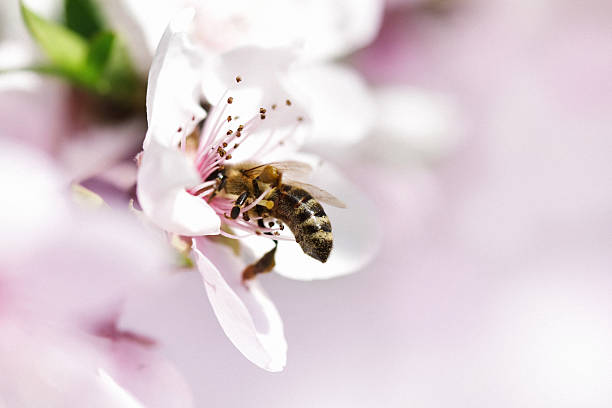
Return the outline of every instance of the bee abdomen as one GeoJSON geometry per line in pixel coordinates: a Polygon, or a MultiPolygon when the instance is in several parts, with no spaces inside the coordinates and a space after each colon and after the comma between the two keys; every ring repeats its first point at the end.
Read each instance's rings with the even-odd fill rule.
{"type": "Polygon", "coordinates": [[[321,204],[306,191],[300,188],[287,185],[281,185],[280,190],[276,193],[274,198],[275,204],[272,215],[285,223],[290,229],[294,235],[297,242],[306,254],[322,262],[326,262],[330,254],[333,243],[333,238],[331,224],[321,204]]]}

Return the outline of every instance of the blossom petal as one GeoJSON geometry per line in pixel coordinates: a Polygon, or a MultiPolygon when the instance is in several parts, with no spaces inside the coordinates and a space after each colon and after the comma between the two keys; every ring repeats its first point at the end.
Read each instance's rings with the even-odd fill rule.
{"type": "Polygon", "coordinates": [[[290,19],[291,24],[295,26],[294,30],[300,30],[300,34],[304,39],[304,53],[312,58],[327,59],[345,55],[358,49],[370,43],[376,36],[381,25],[384,2],[379,0],[343,0],[337,1],[315,0],[304,2],[292,0],[292,11],[295,17],[290,19]]]}
{"type": "Polygon", "coordinates": [[[193,163],[186,155],[172,147],[165,147],[152,142],[142,156],[142,161],[138,174],[137,192],[140,205],[147,216],[162,229],[179,234],[191,236],[218,234],[220,226],[220,219],[206,201],[187,192],[186,188],[193,187],[201,182],[193,163]]]}
{"type": "Polygon", "coordinates": [[[0,133],[0,184],[3,190],[0,202],[0,225],[2,225],[0,237],[0,259],[6,262],[10,259],[19,257],[30,252],[33,245],[54,240],[49,234],[45,234],[46,231],[52,231],[61,226],[64,218],[68,213],[68,207],[60,192],[66,181],[65,176],[57,171],[48,157],[38,151],[31,150],[3,138],[0,133]]]}
{"type": "Polygon", "coordinates": [[[130,408],[151,407],[193,407],[191,393],[184,380],[174,367],[157,354],[129,341],[112,341],[80,333],[45,326],[42,322],[15,322],[3,320],[0,329],[0,365],[11,374],[0,377],[0,401],[11,407],[65,407],[77,405],[97,408],[112,407],[130,408]]]}
{"type": "Polygon", "coordinates": [[[198,10],[197,36],[201,44],[212,51],[224,51],[241,46],[257,45],[268,48],[283,46],[302,47],[301,57],[308,59],[326,59],[345,55],[371,42],[377,34],[381,21],[384,2],[380,0],[342,0],[338,1],[316,0],[268,0],[264,2],[255,2],[247,0],[238,0],[230,2],[205,2],[189,0],[198,10]]]}
{"type": "Polygon", "coordinates": [[[307,139],[308,146],[315,149],[320,148],[323,141],[325,149],[349,145],[359,141],[372,131],[376,110],[376,106],[365,82],[355,70],[339,64],[317,64],[291,70],[290,77],[292,86],[309,99],[308,110],[313,122],[312,136],[307,139]]]}
{"type": "Polygon", "coordinates": [[[457,146],[461,139],[465,126],[461,119],[462,115],[457,104],[449,95],[408,87],[391,86],[378,88],[375,93],[376,103],[378,110],[375,133],[384,139],[384,144],[375,139],[366,147],[376,153],[382,145],[384,150],[381,154],[385,157],[405,161],[407,154],[412,154],[425,159],[435,159],[448,154],[457,146]]]}
{"type": "Polygon", "coordinates": [[[154,58],[149,75],[147,94],[147,116],[149,128],[143,147],[146,149],[152,139],[165,146],[177,146],[182,137],[191,133],[202,119],[207,115],[200,105],[200,84],[202,56],[191,42],[189,32],[192,26],[194,14],[193,9],[185,9],[173,18],[161,39],[154,58]]]}
{"type": "Polygon", "coordinates": [[[214,244],[205,238],[199,238],[195,240],[194,251],[196,255],[198,268],[203,277],[209,299],[219,322],[225,333],[235,346],[252,362],[258,366],[272,372],[280,371],[285,367],[287,346],[283,331],[283,325],[277,310],[257,282],[253,281],[243,284],[241,279],[241,275],[246,263],[240,261],[236,255],[232,254],[231,250],[219,244],[214,244]]]}

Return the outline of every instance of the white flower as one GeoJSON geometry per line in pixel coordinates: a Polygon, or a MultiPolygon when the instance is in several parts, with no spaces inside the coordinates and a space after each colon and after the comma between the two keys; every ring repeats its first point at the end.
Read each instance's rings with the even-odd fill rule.
{"type": "Polygon", "coordinates": [[[141,71],[146,69],[166,27],[169,18],[185,7],[193,7],[196,11],[192,40],[197,47],[209,53],[227,52],[243,47],[300,49],[294,57],[296,62],[288,73],[287,89],[303,96],[304,107],[313,121],[312,137],[307,142],[312,150],[321,150],[320,141],[339,147],[352,146],[371,132],[375,119],[375,105],[367,85],[356,70],[335,60],[345,56],[370,43],[377,35],[382,19],[384,2],[380,0],[342,0],[338,1],[316,0],[269,0],[258,2],[243,0],[228,2],[204,0],[155,1],[133,0],[110,0],[100,3],[102,10],[116,29],[123,35],[141,71]]]}
{"type": "MultiPolygon", "coordinates": [[[[276,271],[286,276],[304,280],[328,278],[356,271],[368,261],[376,249],[377,229],[373,210],[338,172],[318,159],[304,156],[331,186],[341,186],[349,195],[351,210],[337,217],[330,212],[337,240],[329,262],[324,265],[306,256],[290,234],[280,233],[280,226],[263,227],[254,220],[227,217],[234,203],[228,198],[214,194],[217,183],[213,175],[225,164],[247,160],[262,163],[296,158],[295,152],[300,146],[311,122],[299,97],[293,97],[288,90],[291,79],[288,73],[295,57],[291,50],[244,47],[219,55],[206,55],[192,42],[194,10],[186,9],[173,19],[161,40],[150,72],[147,105],[149,127],[140,158],[137,193],[144,213],[162,229],[179,235],[195,237],[193,249],[213,308],[225,332],[235,345],[254,363],[270,371],[278,371],[285,366],[286,344],[278,312],[255,281],[242,282],[242,269],[272,245],[271,239],[279,240],[276,271]],[[202,236],[218,234],[233,238],[244,238],[254,254],[243,248],[239,257],[202,236]],[[230,233],[222,224],[235,230],[230,233]]],[[[255,206],[269,191],[265,191],[257,200],[247,203],[241,213],[255,206]]]]}

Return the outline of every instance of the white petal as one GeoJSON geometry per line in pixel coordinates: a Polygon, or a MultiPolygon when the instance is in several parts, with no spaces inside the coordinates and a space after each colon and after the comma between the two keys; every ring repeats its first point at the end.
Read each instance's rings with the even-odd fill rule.
{"type": "Polygon", "coordinates": [[[206,201],[187,192],[186,188],[194,187],[201,182],[200,178],[192,162],[186,155],[172,147],[168,148],[152,142],[142,156],[142,161],[138,174],[137,192],[140,205],[147,216],[158,226],[167,231],[190,236],[218,234],[220,226],[220,219],[206,201]]]}
{"type": "Polygon", "coordinates": [[[144,144],[145,150],[152,139],[165,146],[176,146],[183,135],[189,135],[201,119],[205,117],[206,113],[200,105],[201,84],[200,86],[202,56],[198,50],[194,48],[189,36],[194,14],[193,9],[185,9],[172,20],[165,32],[158,46],[149,75],[147,94],[147,116],[149,128],[144,144]]]}
{"type": "Polygon", "coordinates": [[[241,280],[241,275],[246,263],[241,261],[230,249],[218,244],[214,244],[205,238],[197,238],[194,247],[199,271],[203,277],[209,299],[219,322],[225,333],[235,346],[254,364],[269,371],[280,371],[285,367],[287,346],[283,331],[283,325],[277,310],[256,281],[248,282],[246,287],[241,280]]]}
{"type": "Polygon", "coordinates": [[[292,90],[298,90],[309,99],[308,111],[313,123],[313,135],[307,139],[309,147],[316,149],[324,146],[325,149],[349,145],[357,142],[372,131],[376,112],[376,106],[365,82],[356,71],[348,67],[337,64],[318,64],[292,70],[290,74],[291,78],[292,90]]]}
{"type": "Polygon", "coordinates": [[[314,58],[325,59],[346,55],[370,43],[377,35],[382,19],[384,2],[380,0],[342,0],[338,1],[318,0],[312,0],[307,2],[291,1],[292,10],[294,14],[290,21],[295,26],[295,30],[300,30],[304,40],[304,53],[314,58]]]}
{"type": "Polygon", "coordinates": [[[380,25],[384,2],[380,0],[343,0],[339,1],[317,0],[268,0],[257,2],[245,0],[238,0],[230,2],[199,2],[194,0],[190,2],[198,9],[197,35],[201,44],[214,51],[224,51],[241,46],[257,45],[268,48],[283,46],[302,47],[301,57],[309,59],[320,59],[331,58],[347,54],[367,44],[374,39],[380,25]]]}
{"type": "Polygon", "coordinates": [[[378,110],[375,134],[385,138],[384,143],[377,139],[372,139],[372,144],[385,149],[384,155],[391,158],[396,155],[398,160],[405,159],[407,153],[412,153],[424,158],[438,158],[447,154],[457,145],[461,138],[465,125],[461,119],[461,113],[456,102],[447,95],[409,87],[382,87],[376,91],[376,102],[378,110]]]}

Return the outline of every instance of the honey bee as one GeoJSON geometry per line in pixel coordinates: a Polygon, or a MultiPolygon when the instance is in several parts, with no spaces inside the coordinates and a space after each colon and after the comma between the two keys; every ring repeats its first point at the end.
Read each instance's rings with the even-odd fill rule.
{"type": "MultiPolygon", "coordinates": [[[[327,261],[333,246],[332,226],[321,202],[340,208],[346,208],[343,203],[329,193],[315,186],[287,179],[284,175],[306,175],[311,169],[309,165],[298,162],[289,161],[275,163],[261,164],[246,162],[227,166],[212,173],[208,180],[217,180],[215,195],[231,199],[234,204],[226,218],[236,220],[240,215],[247,222],[257,220],[258,227],[265,229],[275,223],[271,222],[267,227],[264,220],[268,218],[273,218],[282,230],[285,224],[291,231],[304,253],[323,263],[327,261]],[[242,210],[247,206],[251,207],[246,211],[242,210]],[[251,204],[259,200],[255,206],[251,204]]],[[[243,273],[243,280],[250,279],[260,273],[271,271],[275,265],[274,257],[278,242],[274,240],[276,246],[255,263],[248,266],[243,273]]],[[[270,231],[264,234],[273,235],[270,231]]]]}

